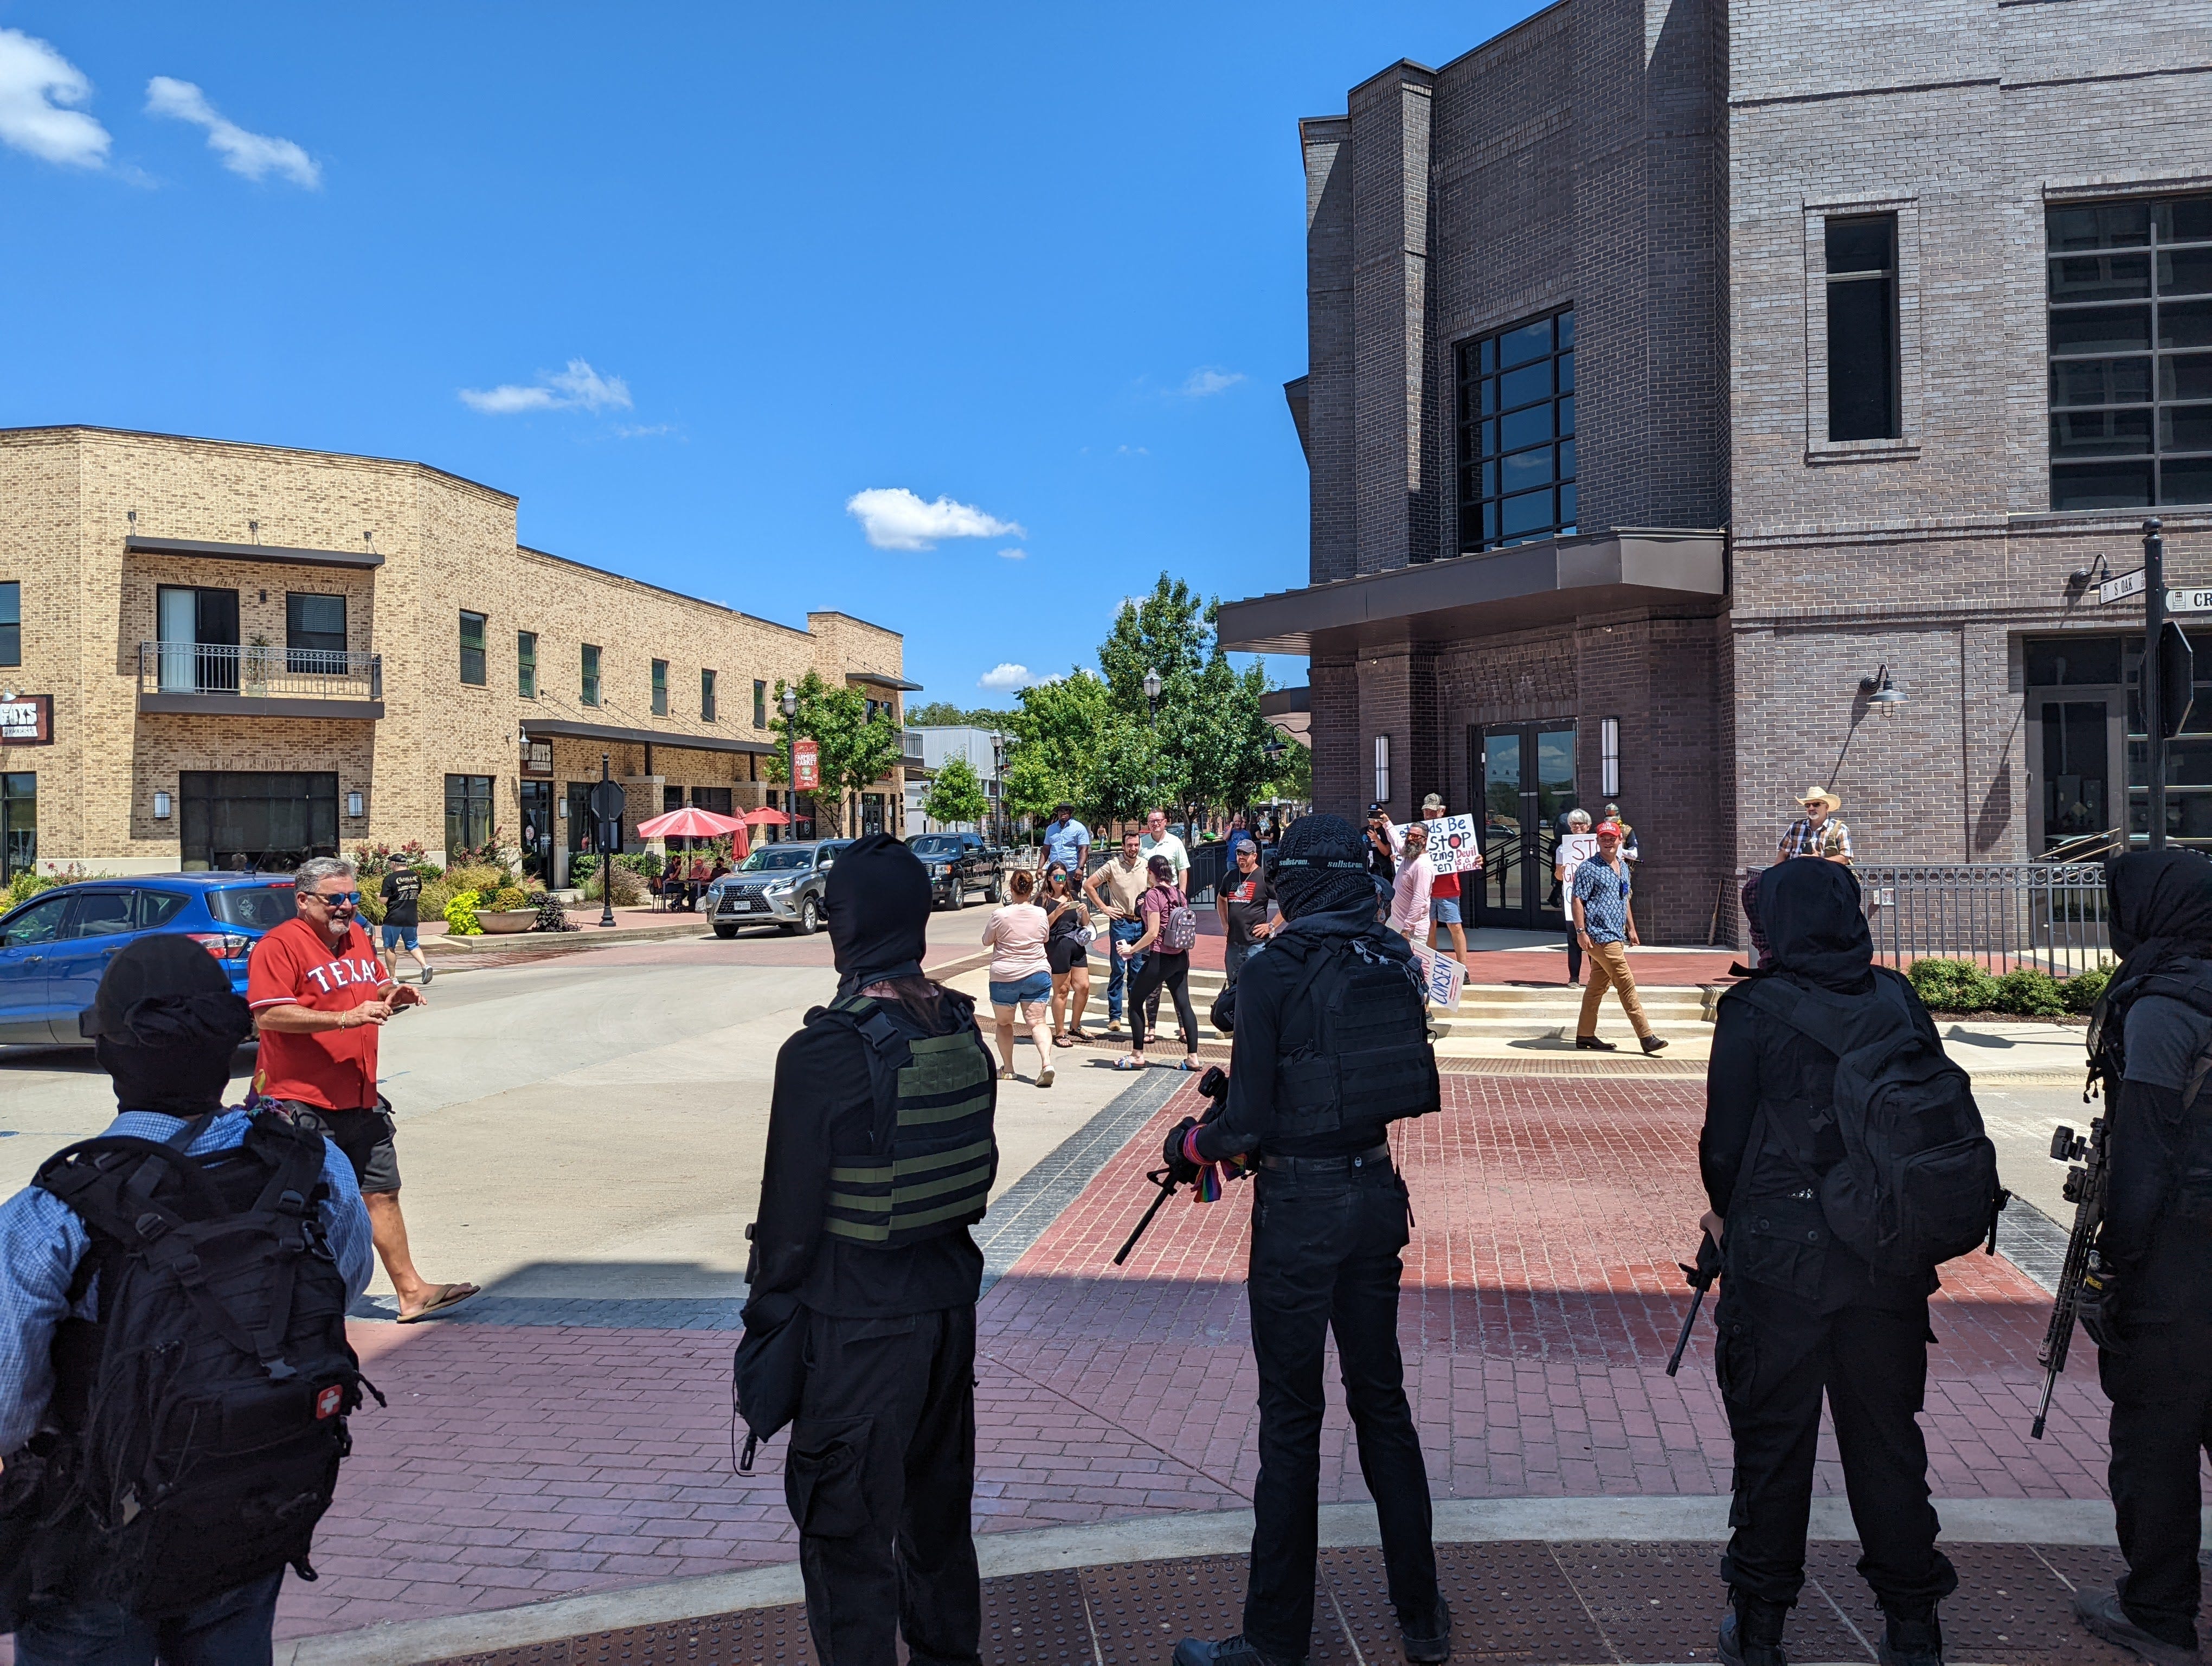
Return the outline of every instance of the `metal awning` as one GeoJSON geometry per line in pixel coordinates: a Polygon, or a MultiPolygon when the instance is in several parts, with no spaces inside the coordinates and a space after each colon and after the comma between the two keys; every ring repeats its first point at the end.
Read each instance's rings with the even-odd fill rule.
{"type": "Polygon", "coordinates": [[[526,716],[520,720],[521,729],[532,739],[566,738],[763,756],[781,756],[783,747],[775,743],[583,722],[563,719],[543,719],[526,716]]]}
{"type": "Polygon", "coordinates": [[[132,535],[125,539],[125,550],[131,553],[181,556],[263,563],[373,569],[384,565],[384,558],[365,546],[360,550],[297,548],[132,535]]]}
{"type": "Polygon", "coordinates": [[[849,670],[846,674],[848,681],[865,682],[903,691],[921,691],[925,685],[894,676],[849,670]]]}
{"type": "Polygon", "coordinates": [[[1443,642],[1571,621],[1578,617],[1650,605],[1717,599],[1727,593],[1726,533],[1717,530],[1623,529],[1602,534],[1540,541],[1503,551],[1466,556],[1224,604],[1217,619],[1220,646],[1236,651],[1296,654],[1350,652],[1410,641],[1443,642]]]}

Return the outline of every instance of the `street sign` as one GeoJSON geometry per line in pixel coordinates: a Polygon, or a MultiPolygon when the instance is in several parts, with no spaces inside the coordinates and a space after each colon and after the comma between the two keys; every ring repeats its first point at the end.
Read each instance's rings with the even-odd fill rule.
{"type": "Polygon", "coordinates": [[[2178,733],[2187,720],[2193,701],[2193,652],[2179,623],[2169,618],[2163,623],[2159,646],[2158,690],[2163,721],[2162,733],[2169,739],[2178,733]]]}
{"type": "Polygon", "coordinates": [[[625,797],[623,787],[611,781],[604,781],[594,785],[591,792],[589,802],[592,815],[602,823],[620,821],[625,806],[625,797]]]}
{"type": "Polygon", "coordinates": [[[2106,581],[2098,587],[2097,599],[2100,604],[2109,604],[2142,594],[2147,586],[2143,571],[2140,569],[2131,574],[2106,581]]]}
{"type": "Polygon", "coordinates": [[[812,739],[799,739],[794,745],[793,769],[796,787],[800,790],[813,791],[819,787],[818,745],[812,739]]]}
{"type": "Polygon", "coordinates": [[[2212,612],[2212,588],[2170,589],[2166,592],[2166,611],[2169,614],[2212,612]]]}
{"type": "Polygon", "coordinates": [[[1470,814],[1434,817],[1421,824],[1427,830],[1427,853],[1437,874],[1451,874],[1474,870],[1481,861],[1475,820],[1470,814]]]}

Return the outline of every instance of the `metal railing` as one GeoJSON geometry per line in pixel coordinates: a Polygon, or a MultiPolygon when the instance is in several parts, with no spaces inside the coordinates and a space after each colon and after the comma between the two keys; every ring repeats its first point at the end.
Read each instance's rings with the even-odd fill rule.
{"type": "Polygon", "coordinates": [[[138,644],[138,688],[143,693],[375,700],[382,696],[380,656],[373,654],[264,646],[151,641],[138,644]]]}
{"type": "Polygon", "coordinates": [[[1855,867],[1877,961],[1902,970],[1921,958],[1974,959],[1996,974],[2026,966],[2063,976],[2093,968],[2112,956],[2103,864],[2092,862],[2020,862],[1948,865],[1859,864],[1855,867]]]}

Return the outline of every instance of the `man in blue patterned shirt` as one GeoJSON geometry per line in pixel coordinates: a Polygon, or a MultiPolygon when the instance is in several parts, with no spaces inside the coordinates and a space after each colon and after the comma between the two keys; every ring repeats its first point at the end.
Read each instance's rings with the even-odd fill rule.
{"type": "Polygon", "coordinates": [[[1614,1044],[1599,1039],[1595,1032],[1602,998],[1608,986],[1617,989],[1624,1010],[1646,1055],[1660,1051],[1668,1043],[1652,1033],[1638,996],[1626,949],[1639,941],[1632,915],[1631,869],[1620,854],[1623,833],[1619,823],[1607,820],[1595,828],[1598,853],[1579,865],[1571,881],[1573,923],[1577,939],[1590,962],[1591,976],[1581,1006],[1575,1045],[1580,1049],[1615,1050],[1614,1044]]]}
{"type": "MultiPolygon", "coordinates": [[[[86,1025],[117,1092],[118,1113],[104,1133],[167,1141],[195,1117],[213,1116],[187,1150],[194,1156],[241,1146],[252,1115],[221,1107],[233,1053],[252,1029],[251,1015],[216,962],[185,935],[141,938],[118,953],[104,977],[86,1025]]],[[[70,1288],[92,1243],[80,1216],[58,1198],[34,1185],[0,1204],[0,1457],[17,1455],[43,1423],[56,1385],[53,1341],[65,1318],[98,1319],[100,1282],[95,1274],[73,1305],[70,1288]]],[[[168,1619],[149,1620],[109,1602],[87,1601],[24,1616],[15,1636],[16,1666],[150,1666],[153,1661],[267,1661],[282,1570],[168,1619]]],[[[325,1140],[319,1214],[350,1304],[365,1290],[374,1265],[368,1217],[349,1162],[325,1140]]]]}

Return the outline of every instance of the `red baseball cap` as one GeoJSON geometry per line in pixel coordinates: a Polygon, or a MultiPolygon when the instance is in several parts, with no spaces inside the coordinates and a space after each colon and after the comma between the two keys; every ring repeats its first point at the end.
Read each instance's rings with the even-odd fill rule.
{"type": "Polygon", "coordinates": [[[1599,824],[1593,831],[1598,835],[1609,834],[1617,838],[1623,837],[1623,830],[1620,824],[1615,821],[1608,820],[1599,824]]]}

